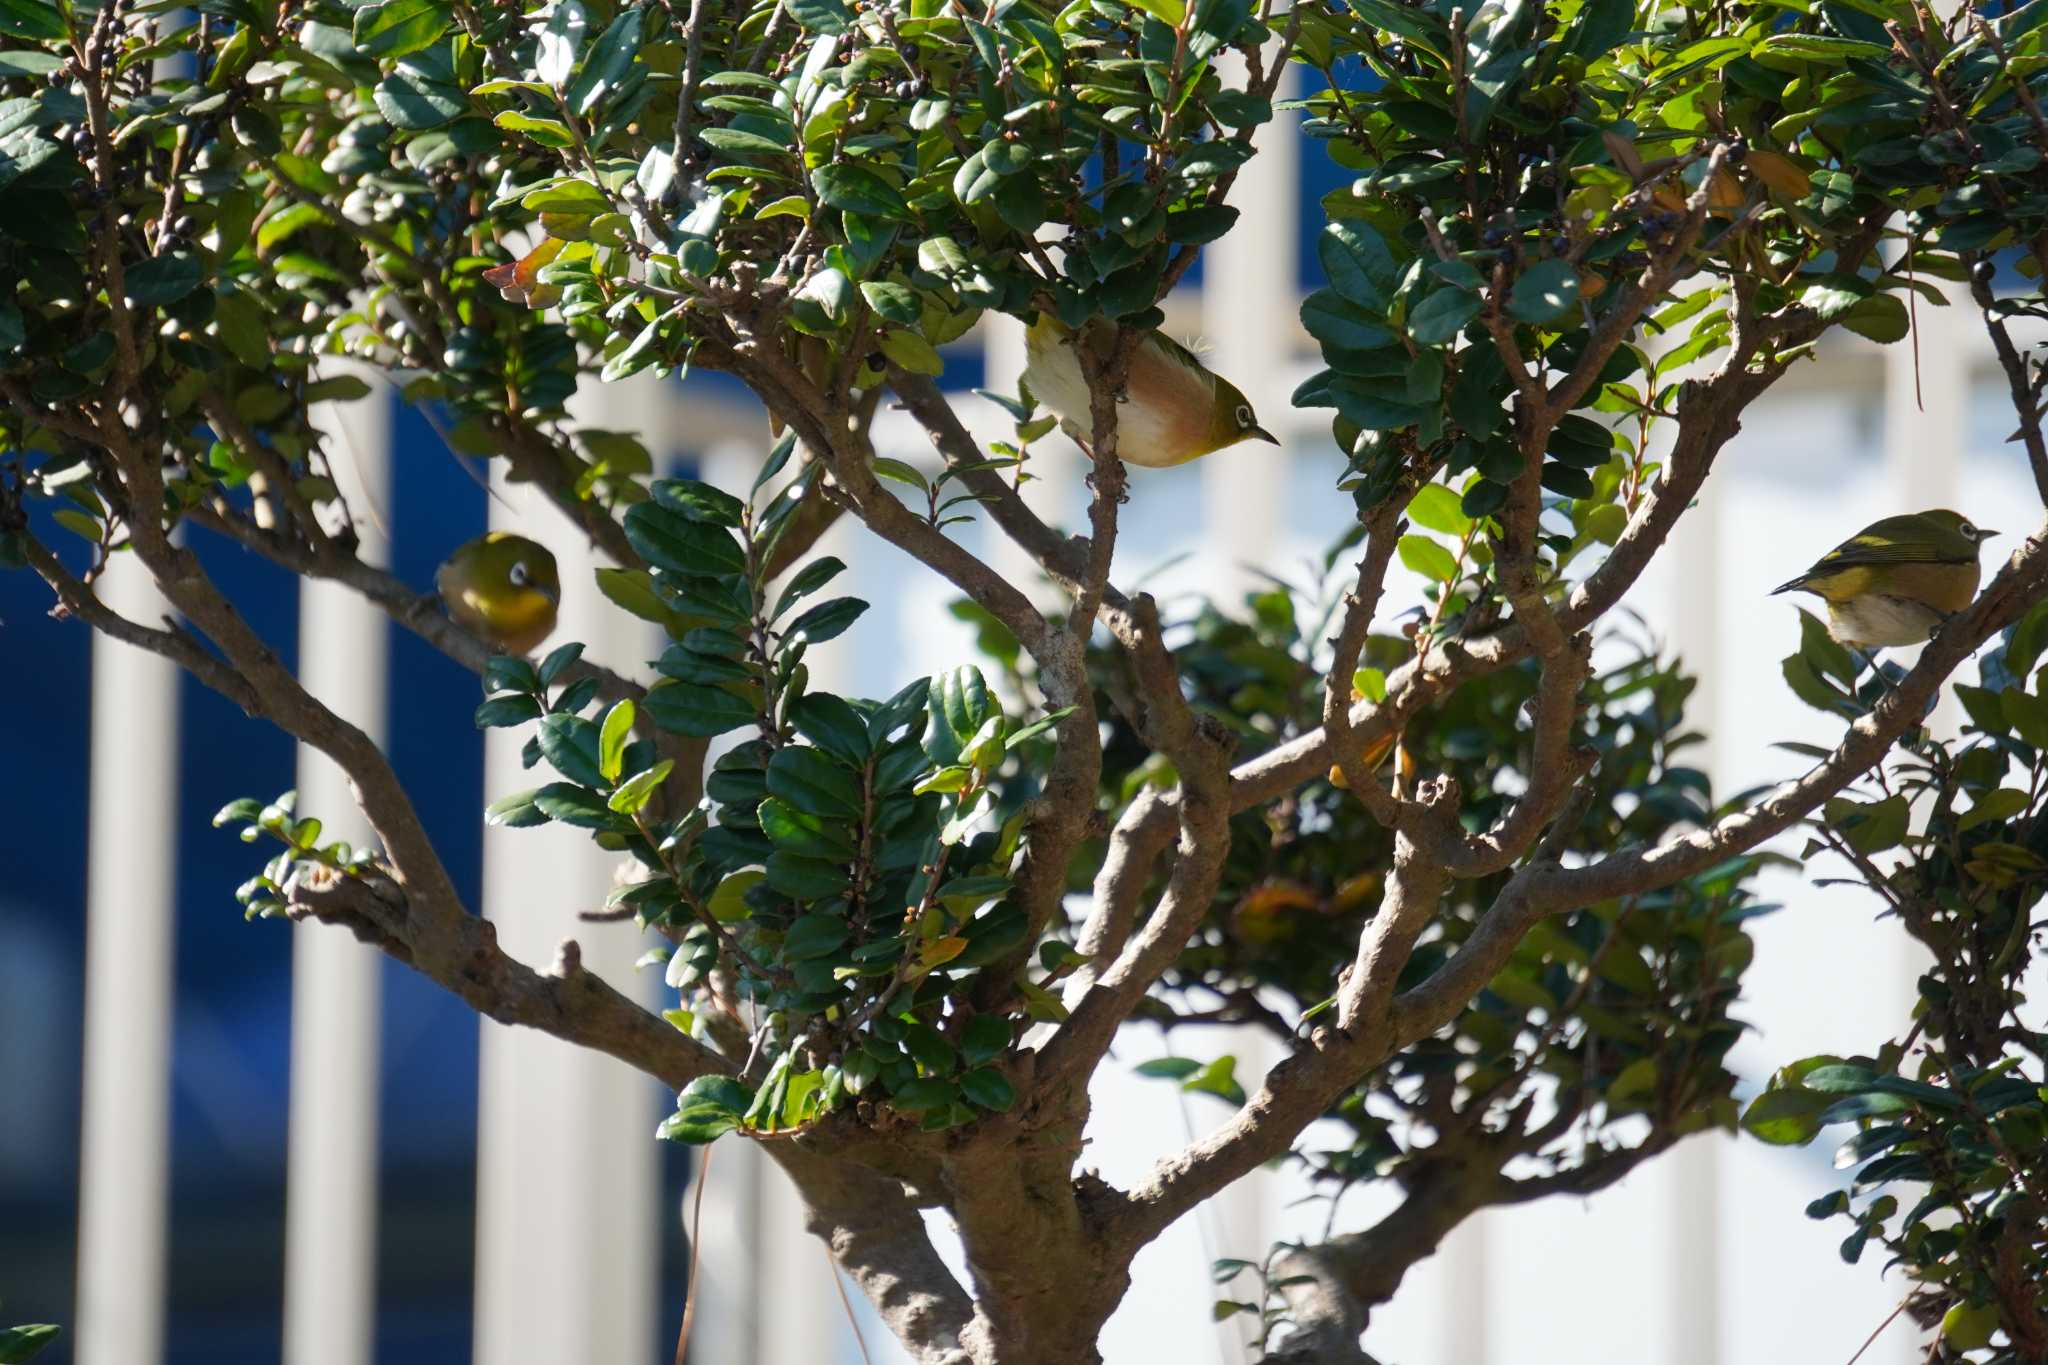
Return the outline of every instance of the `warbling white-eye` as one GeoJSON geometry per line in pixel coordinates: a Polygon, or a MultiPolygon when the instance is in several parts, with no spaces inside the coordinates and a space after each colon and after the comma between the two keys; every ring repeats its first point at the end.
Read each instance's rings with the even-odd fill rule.
{"type": "Polygon", "coordinates": [[[1841,644],[1866,650],[1925,642],[1942,622],[1974,600],[1980,580],[1979,546],[1997,532],[1981,529],[1953,510],[1938,509],[1880,519],[1828,553],[1806,572],[1773,590],[1773,594],[1799,590],[1819,596],[1827,603],[1830,634],[1841,644]]]}
{"type": "MultiPolygon", "coordinates": [[[[1118,409],[1117,454],[1126,463],[1154,468],[1179,465],[1250,438],[1278,444],[1277,439],[1259,426],[1252,407],[1239,389],[1207,368],[1192,352],[1155,330],[1145,335],[1133,350],[1125,379],[1125,400],[1118,409]]],[[[1103,354],[1114,331],[1107,322],[1090,323],[1084,333],[1069,328],[1043,311],[1027,331],[1027,364],[1023,377],[1033,396],[1060,418],[1067,433],[1085,446],[1093,429],[1089,388],[1075,346],[1085,341],[1103,354]]]]}
{"type": "Polygon", "coordinates": [[[536,648],[555,628],[560,594],[557,564],[551,552],[534,540],[508,532],[490,532],[457,548],[437,571],[436,586],[451,618],[489,640],[500,652],[523,655],[536,648]]]}

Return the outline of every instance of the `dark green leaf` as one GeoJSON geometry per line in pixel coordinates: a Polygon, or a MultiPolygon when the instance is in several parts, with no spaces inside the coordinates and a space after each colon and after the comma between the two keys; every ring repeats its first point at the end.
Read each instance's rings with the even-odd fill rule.
{"type": "Polygon", "coordinates": [[[1509,301],[1509,312],[1519,321],[1534,324],[1546,324],[1576,313],[1579,305],[1580,277],[1572,262],[1561,257],[1541,262],[1522,273],[1515,282],[1509,301]]]}
{"type": "Polygon", "coordinates": [[[542,751],[552,766],[570,781],[592,787],[607,786],[600,764],[600,735],[596,725],[578,716],[558,713],[545,717],[538,734],[542,751]]]}
{"type": "Polygon", "coordinates": [[[1149,1060],[1138,1065],[1133,1069],[1137,1075],[1152,1078],[1182,1080],[1198,1072],[1203,1064],[1196,1059],[1180,1057],[1164,1057],[1149,1060]]]}
{"type": "Polygon", "coordinates": [[[851,882],[845,864],[778,851],[769,855],[765,862],[767,884],[784,895],[800,901],[821,900],[844,893],[851,882]]]}
{"type": "Polygon", "coordinates": [[[537,789],[518,792],[501,798],[487,806],[485,813],[487,825],[520,828],[546,823],[549,817],[535,803],[537,789]]]}
{"type": "Polygon", "coordinates": [[[896,1107],[913,1112],[920,1112],[944,1108],[958,1101],[959,1089],[953,1082],[931,1078],[917,1079],[893,1090],[890,1099],[896,1107]]]}
{"type": "Polygon", "coordinates": [[[570,88],[567,97],[572,110],[580,116],[590,115],[626,80],[641,44],[641,27],[645,9],[634,6],[623,6],[587,54],[583,67],[570,88]]]}
{"type": "Polygon", "coordinates": [[[867,281],[860,285],[861,294],[874,312],[886,320],[907,326],[914,326],[920,321],[922,306],[916,294],[905,285],[886,281],[867,281]]]}
{"type": "Polygon", "coordinates": [[[866,763],[871,753],[870,742],[865,721],[845,700],[829,693],[808,692],[791,708],[791,718],[798,732],[841,762],[856,766],[866,763]]]}
{"type": "Polygon", "coordinates": [[[737,528],[741,523],[745,506],[739,499],[709,484],[686,478],[671,478],[655,481],[649,489],[660,506],[693,520],[724,528],[737,528]]]}
{"type": "Polygon", "coordinates": [[[852,23],[852,16],[843,0],[791,0],[788,7],[790,13],[806,31],[823,35],[834,35],[844,33],[852,23]]]}
{"type": "Polygon", "coordinates": [[[1407,321],[1408,333],[1420,345],[1439,345],[1452,341],[1478,314],[1483,304],[1481,295],[1454,287],[1444,287],[1431,294],[1412,310],[1407,321]]]}
{"type": "Polygon", "coordinates": [[[124,278],[126,293],[138,304],[146,307],[171,303],[182,298],[198,286],[203,274],[202,266],[196,255],[180,252],[153,257],[129,267],[124,278]]]}
{"type": "Polygon", "coordinates": [[[583,650],[582,643],[571,642],[551,650],[541,663],[535,675],[541,687],[550,686],[559,679],[567,668],[581,657],[583,650]]]}
{"type": "Polygon", "coordinates": [[[1005,1017],[984,1013],[973,1018],[961,1032],[959,1043],[962,1060],[970,1067],[980,1066],[1007,1051],[1012,1041],[1013,1029],[1011,1022],[1005,1017]]]}
{"type": "MultiPolygon", "coordinates": [[[[0,1365],[25,1365],[58,1339],[62,1330],[53,1324],[31,1324],[0,1329],[0,1365]]],[[[0,31],[6,31],[5,17],[0,17],[0,31]]]]}
{"type": "Polygon", "coordinates": [[[791,926],[784,940],[784,953],[789,959],[798,961],[824,957],[837,951],[850,937],[850,928],[844,919],[834,915],[811,913],[799,917],[791,926]]]}
{"type": "Polygon", "coordinates": [[[52,0],[0,0],[0,34],[35,41],[62,39],[67,36],[68,30],[62,11],[52,0]]]}
{"type": "Polygon", "coordinates": [[[522,657],[506,655],[494,655],[487,661],[483,676],[483,687],[488,692],[510,691],[534,693],[540,691],[543,685],[538,673],[532,664],[522,657]]]}
{"type": "Polygon", "coordinates": [[[467,110],[467,98],[459,88],[408,66],[400,66],[375,88],[374,101],[379,111],[393,126],[410,131],[420,131],[439,127],[452,121],[467,110]]]}
{"type": "Polygon", "coordinates": [[[694,1144],[707,1143],[742,1126],[743,1117],[753,1106],[755,1094],[740,1082],[726,1076],[705,1076],[692,1081],[679,1096],[677,1110],[656,1129],[658,1138],[694,1144]]]}
{"type": "Polygon", "coordinates": [[[859,817],[864,807],[861,786],[853,773],[819,749],[797,745],[787,745],[776,751],[767,768],[767,789],[798,810],[812,815],[839,818],[859,817]]]}
{"type": "Polygon", "coordinates": [[[585,787],[564,783],[552,783],[540,788],[532,794],[532,804],[548,818],[568,824],[586,828],[611,828],[617,820],[602,795],[585,787]]]}
{"type": "Polygon", "coordinates": [[[957,1060],[954,1048],[934,1027],[917,1022],[910,1022],[905,1026],[902,1044],[905,1051],[928,1073],[944,1074],[953,1071],[957,1060]]]}
{"type": "Polygon", "coordinates": [[[843,597],[823,602],[805,611],[791,622],[786,633],[792,639],[815,644],[829,641],[844,632],[868,607],[868,603],[857,598],[843,597]]]}
{"type": "Polygon", "coordinates": [[[652,566],[672,573],[717,575],[743,572],[746,554],[726,530],[654,503],[642,502],[630,507],[623,522],[627,537],[635,550],[652,566]]]}
{"type": "Polygon", "coordinates": [[[511,727],[540,719],[544,713],[538,701],[530,695],[507,695],[489,698],[477,708],[473,719],[478,728],[511,727]]]}
{"type": "Polygon", "coordinates": [[[1384,315],[1399,279],[1399,267],[1381,235],[1368,224],[1358,220],[1339,220],[1329,223],[1317,239],[1318,254],[1333,291],[1343,299],[1376,315],[1384,315]]]}
{"type": "Polygon", "coordinates": [[[998,1111],[1007,1111],[1015,1104],[1017,1097],[1013,1084],[994,1068],[983,1067],[968,1072],[960,1078],[959,1089],[969,1102],[982,1108],[998,1111]]]}
{"type": "Polygon", "coordinates": [[[806,565],[792,577],[779,596],[771,614],[771,620],[778,618],[794,604],[813,593],[845,569],[844,562],[833,556],[824,556],[806,565]]]}
{"type": "Polygon", "coordinates": [[[1355,351],[1373,351],[1394,343],[1397,339],[1392,331],[1366,311],[1330,290],[1323,290],[1310,295],[1302,304],[1300,314],[1303,325],[1310,335],[1325,346],[1355,351]]]}
{"type": "Polygon", "coordinates": [[[755,721],[756,715],[754,704],[719,687],[663,681],[646,694],[643,705],[658,726],[673,733],[702,738],[710,738],[755,721]]]}
{"type": "Polygon", "coordinates": [[[831,207],[884,219],[899,219],[909,216],[909,207],[900,192],[877,174],[863,167],[845,162],[836,162],[818,168],[812,175],[813,186],[821,202],[831,207]]]}

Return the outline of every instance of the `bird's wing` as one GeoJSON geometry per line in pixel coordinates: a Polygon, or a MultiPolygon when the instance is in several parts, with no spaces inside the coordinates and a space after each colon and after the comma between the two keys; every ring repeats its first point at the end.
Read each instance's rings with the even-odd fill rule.
{"type": "Polygon", "coordinates": [[[1192,350],[1163,333],[1155,331],[1151,338],[1166,356],[1178,361],[1187,368],[1205,377],[1209,374],[1208,369],[1192,350]]]}
{"type": "Polygon", "coordinates": [[[1815,573],[1854,566],[1911,563],[1974,563],[1973,555],[1958,555],[1925,541],[1902,540],[1866,532],[1845,542],[1828,553],[1808,572],[1815,573]]]}
{"type": "Polygon", "coordinates": [[[1806,572],[1773,590],[1773,594],[1801,590],[1814,592],[1834,602],[1867,591],[1874,583],[1868,571],[1882,566],[1975,564],[1975,553],[1961,554],[1928,541],[1916,518],[1905,516],[1882,519],[1827,553],[1806,572]]]}

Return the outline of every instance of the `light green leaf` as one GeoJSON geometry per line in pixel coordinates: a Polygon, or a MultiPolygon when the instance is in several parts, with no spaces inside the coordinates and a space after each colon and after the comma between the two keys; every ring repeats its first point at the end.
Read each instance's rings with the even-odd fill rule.
{"type": "Polygon", "coordinates": [[[600,735],[600,769],[607,782],[616,781],[622,768],[624,750],[630,738],[635,717],[634,703],[629,699],[622,698],[608,710],[601,724],[600,735]]]}
{"type": "Polygon", "coordinates": [[[424,49],[440,38],[453,20],[452,6],[444,0],[388,0],[356,10],[353,21],[353,40],[357,51],[364,57],[387,59],[401,57],[424,49]]]}
{"type": "Polygon", "coordinates": [[[537,117],[513,110],[499,113],[494,120],[497,126],[521,134],[539,145],[554,149],[564,149],[574,145],[574,138],[567,126],[558,120],[537,117]]]}
{"type": "Polygon", "coordinates": [[[1428,530],[1455,537],[1463,537],[1472,527],[1472,519],[1462,511],[1460,496],[1444,485],[1432,483],[1420,488],[1410,502],[1405,514],[1411,522],[1428,530]]]}
{"type": "Polygon", "coordinates": [[[1424,536],[1410,535],[1401,538],[1397,544],[1397,552],[1402,561],[1409,569],[1437,582],[1447,584],[1454,580],[1458,573],[1457,562],[1450,552],[1437,542],[1424,536]]]}

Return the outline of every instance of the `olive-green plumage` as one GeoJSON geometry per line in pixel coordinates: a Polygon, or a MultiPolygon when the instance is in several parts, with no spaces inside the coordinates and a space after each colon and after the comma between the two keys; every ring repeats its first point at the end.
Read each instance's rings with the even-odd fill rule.
{"type": "Polygon", "coordinates": [[[534,540],[507,532],[490,532],[457,548],[437,571],[436,586],[452,619],[483,636],[502,652],[523,655],[536,648],[555,628],[560,594],[557,564],[551,552],[534,540]]]}
{"type": "MultiPolygon", "coordinates": [[[[1154,329],[1133,350],[1125,381],[1126,401],[1118,409],[1116,454],[1126,463],[1149,467],[1164,467],[1184,463],[1250,438],[1278,444],[1277,439],[1258,425],[1254,410],[1239,389],[1207,368],[1192,352],[1154,329]]],[[[1027,331],[1027,366],[1023,377],[1034,398],[1060,417],[1067,433],[1085,444],[1093,427],[1089,389],[1075,347],[1083,337],[1100,352],[1111,332],[1106,323],[1091,324],[1084,334],[1069,328],[1046,312],[1027,331]]]]}
{"type": "Polygon", "coordinates": [[[1973,601],[1980,581],[1979,546],[1996,532],[1980,529],[1955,511],[1937,509],[1881,519],[1829,552],[1807,572],[1779,586],[1772,592],[1803,591],[1821,597],[1828,606],[1831,635],[1843,644],[1867,649],[1921,643],[1945,620],[1973,601]]]}

